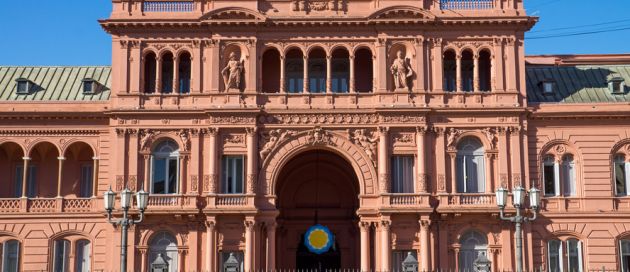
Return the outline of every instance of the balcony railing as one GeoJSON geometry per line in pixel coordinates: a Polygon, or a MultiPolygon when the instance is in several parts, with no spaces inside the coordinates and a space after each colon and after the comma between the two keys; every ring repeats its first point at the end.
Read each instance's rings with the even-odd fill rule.
{"type": "Polygon", "coordinates": [[[416,205],[421,204],[422,200],[421,196],[414,194],[393,194],[389,196],[390,200],[390,205],[395,206],[416,205]]]}
{"type": "Polygon", "coordinates": [[[63,202],[63,210],[64,212],[73,213],[80,213],[91,212],[93,207],[92,204],[93,199],[87,198],[79,198],[75,199],[64,199],[63,202]]]}
{"type": "Polygon", "coordinates": [[[51,213],[56,212],[58,207],[57,205],[59,202],[57,199],[53,198],[37,198],[35,199],[29,199],[28,204],[28,210],[29,212],[40,213],[51,213]]]}
{"type": "Polygon", "coordinates": [[[235,206],[233,207],[240,206],[246,206],[247,204],[247,196],[241,195],[218,195],[215,199],[215,205],[218,206],[235,206]]]}
{"type": "Polygon", "coordinates": [[[472,205],[487,206],[491,206],[495,205],[495,194],[460,194],[458,195],[453,195],[449,196],[448,203],[450,205],[463,205],[468,206],[472,205]]]}
{"type": "Polygon", "coordinates": [[[194,11],[194,2],[190,1],[144,1],[143,4],[143,11],[146,12],[190,12],[194,11]]]}
{"type": "Polygon", "coordinates": [[[0,199],[0,214],[3,213],[15,213],[20,212],[21,206],[21,200],[19,199],[0,199]]]}
{"type": "Polygon", "coordinates": [[[494,0],[440,0],[440,9],[445,10],[486,10],[494,8],[494,0]]]}
{"type": "Polygon", "coordinates": [[[186,206],[190,205],[190,199],[186,197],[177,195],[150,195],[148,201],[148,207],[147,209],[159,207],[175,207],[186,206]]]}

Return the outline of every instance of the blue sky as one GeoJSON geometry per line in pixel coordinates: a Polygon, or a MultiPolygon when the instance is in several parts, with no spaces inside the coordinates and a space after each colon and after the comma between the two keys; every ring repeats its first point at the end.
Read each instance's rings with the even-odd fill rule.
{"type": "MultiPolygon", "coordinates": [[[[111,39],[98,25],[97,19],[108,17],[111,9],[111,0],[66,0],[62,1],[42,0],[22,0],[18,1],[0,1],[0,34],[2,38],[0,45],[0,65],[109,65],[111,61],[111,39]]],[[[540,22],[527,37],[546,37],[578,32],[627,28],[621,31],[579,36],[554,38],[530,39],[526,41],[526,54],[567,54],[612,53],[630,53],[630,0],[524,0],[529,15],[540,16],[540,22]],[[591,26],[556,30],[552,29],[580,26],[591,25],[591,26]]]]}

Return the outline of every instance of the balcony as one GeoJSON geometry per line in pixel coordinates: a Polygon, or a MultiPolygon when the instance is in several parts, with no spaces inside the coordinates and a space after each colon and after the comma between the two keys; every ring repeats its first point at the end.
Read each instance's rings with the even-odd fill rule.
{"type": "MultiPolygon", "coordinates": [[[[437,209],[439,212],[452,213],[474,213],[483,212],[498,213],[499,209],[496,205],[496,201],[495,194],[491,193],[474,194],[470,194],[456,193],[458,194],[438,195],[439,203],[440,203],[437,209]]],[[[511,195],[509,195],[507,203],[511,203],[511,195]]]]}
{"type": "Polygon", "coordinates": [[[390,212],[417,212],[424,209],[428,212],[432,210],[429,200],[430,196],[429,194],[403,193],[397,193],[393,194],[382,194],[380,197],[380,203],[384,206],[384,210],[388,210],[390,212]]]}
{"type": "Polygon", "coordinates": [[[194,2],[190,1],[145,1],[142,5],[142,10],[145,12],[193,12],[195,9],[194,2]]]}
{"type": "Polygon", "coordinates": [[[169,213],[176,211],[183,213],[194,213],[198,212],[197,203],[197,196],[181,195],[150,195],[148,199],[146,213],[150,214],[169,213]]]}
{"type": "Polygon", "coordinates": [[[215,195],[209,195],[206,200],[207,204],[205,209],[207,212],[220,213],[237,213],[251,211],[255,211],[254,201],[255,197],[254,195],[242,194],[219,194],[215,195]]]}
{"type": "Polygon", "coordinates": [[[494,8],[494,4],[495,0],[440,0],[440,9],[445,10],[489,10],[494,8]]]}
{"type": "Polygon", "coordinates": [[[13,214],[29,212],[30,213],[69,213],[74,214],[95,212],[95,206],[94,202],[98,199],[88,198],[70,198],[66,199],[62,198],[33,198],[29,199],[21,198],[14,198],[12,199],[0,199],[0,214],[13,214]]]}

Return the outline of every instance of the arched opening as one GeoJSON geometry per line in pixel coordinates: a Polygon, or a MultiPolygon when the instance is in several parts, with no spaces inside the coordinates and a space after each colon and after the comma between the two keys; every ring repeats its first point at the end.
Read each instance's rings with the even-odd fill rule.
{"type": "Polygon", "coordinates": [[[94,154],[91,147],[87,144],[82,142],[78,142],[69,146],[66,150],[64,156],[65,158],[63,170],[63,177],[61,189],[61,195],[64,196],[87,198],[92,196],[94,177],[93,160],[94,154]]]}
{"type": "Polygon", "coordinates": [[[492,87],[491,86],[491,75],[492,71],[491,66],[491,53],[487,50],[482,50],[479,55],[479,89],[482,91],[491,91],[492,87]]]}
{"type": "Polygon", "coordinates": [[[547,241],[547,246],[548,256],[547,254],[548,271],[555,272],[560,271],[583,272],[583,255],[582,242],[579,240],[574,238],[570,238],[565,241],[555,239],[547,241]]]}
{"type": "Polygon", "coordinates": [[[173,140],[168,139],[161,142],[154,147],[151,158],[152,162],[151,175],[151,194],[174,194],[178,192],[179,170],[180,172],[179,159],[179,147],[173,140]]]}
{"type": "Polygon", "coordinates": [[[293,48],[286,53],[285,74],[285,88],[288,93],[302,93],[304,84],[304,58],[303,54],[301,50],[297,48],[293,48]]]}
{"type": "Polygon", "coordinates": [[[153,236],[149,243],[149,255],[147,267],[151,267],[151,264],[155,262],[160,258],[168,264],[168,272],[174,272],[178,271],[178,254],[177,241],[175,237],[171,234],[167,232],[159,232],[153,236]]]}
{"type": "Polygon", "coordinates": [[[0,191],[0,198],[18,198],[22,196],[23,168],[23,160],[24,154],[22,148],[16,143],[9,142],[0,145],[0,173],[5,173],[0,176],[0,187],[4,189],[0,191]]]}
{"type": "Polygon", "coordinates": [[[456,85],[456,71],[457,67],[456,62],[456,54],[454,50],[448,50],[444,53],[443,60],[443,87],[444,91],[452,92],[456,90],[457,86],[456,85]]]}
{"type": "Polygon", "coordinates": [[[473,91],[474,78],[474,65],[473,54],[471,50],[463,50],[461,60],[461,65],[460,70],[461,68],[462,83],[461,81],[462,87],[463,92],[469,92],[473,91]]]}
{"type": "Polygon", "coordinates": [[[461,58],[461,66],[459,69],[461,70],[461,74],[462,80],[461,78],[462,91],[469,92],[473,91],[474,85],[474,65],[473,54],[471,50],[463,50],[461,58]]]}
{"type": "Polygon", "coordinates": [[[358,207],[358,199],[359,189],[358,180],[351,165],[344,159],[333,152],[321,150],[312,150],[303,153],[291,159],[282,169],[278,178],[277,190],[278,200],[277,205],[280,212],[278,219],[279,225],[288,234],[278,236],[277,256],[278,268],[293,269],[325,269],[356,268],[359,264],[359,246],[358,235],[349,235],[349,233],[358,233],[356,222],[356,211],[358,207]],[[330,250],[320,254],[311,253],[303,242],[305,234],[310,227],[318,224],[327,227],[335,237],[330,250]]]}
{"type": "Polygon", "coordinates": [[[331,67],[332,71],[331,80],[331,91],[334,93],[349,93],[349,80],[350,76],[349,65],[349,52],[344,48],[338,48],[333,51],[332,56],[331,67]]]}
{"type": "Polygon", "coordinates": [[[167,52],[161,56],[161,93],[173,93],[173,80],[174,68],[173,70],[174,62],[174,58],[172,52],[167,52]]]}
{"type": "Polygon", "coordinates": [[[184,94],[189,93],[191,89],[191,56],[189,52],[184,52],[179,55],[179,59],[178,74],[179,78],[178,82],[179,86],[179,93],[184,94]]]}
{"type": "Polygon", "coordinates": [[[457,193],[481,193],[485,192],[485,172],[484,147],[478,139],[474,137],[466,137],[459,142],[457,148],[456,162],[457,184],[457,193]]]}
{"type": "Polygon", "coordinates": [[[155,53],[150,52],[144,56],[144,93],[155,93],[156,89],[156,72],[157,62],[155,53]]]}
{"type": "Polygon", "coordinates": [[[326,53],[323,49],[318,47],[311,50],[308,56],[308,64],[309,88],[309,92],[314,93],[326,93],[326,75],[327,71],[326,66],[326,53]]]}
{"type": "Polygon", "coordinates": [[[620,251],[619,258],[620,258],[621,270],[622,272],[626,272],[630,271],[630,239],[627,237],[623,238],[625,239],[619,240],[620,251]]]}
{"type": "Polygon", "coordinates": [[[280,86],[281,76],[280,72],[281,68],[280,54],[276,48],[270,48],[264,52],[262,59],[262,92],[267,93],[278,93],[280,90],[280,86]]]}
{"type": "Polygon", "coordinates": [[[32,198],[35,197],[52,198],[57,196],[57,192],[59,163],[59,153],[57,148],[53,144],[46,142],[41,142],[32,148],[29,156],[31,159],[27,175],[27,196],[32,198]]]}
{"type": "Polygon", "coordinates": [[[485,236],[476,231],[469,231],[462,236],[459,241],[461,245],[459,260],[459,265],[460,271],[474,271],[474,262],[480,254],[487,254],[487,248],[488,244],[485,236]]]}
{"type": "Polygon", "coordinates": [[[373,91],[373,57],[372,53],[369,48],[361,48],[355,52],[354,64],[355,70],[355,87],[357,92],[368,93],[373,91]]]}

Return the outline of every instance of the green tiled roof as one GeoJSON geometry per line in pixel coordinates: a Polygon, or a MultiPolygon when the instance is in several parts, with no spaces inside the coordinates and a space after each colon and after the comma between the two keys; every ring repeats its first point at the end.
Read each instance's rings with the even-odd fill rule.
{"type": "Polygon", "coordinates": [[[630,102],[630,65],[606,65],[588,66],[584,65],[568,66],[557,66],[553,65],[533,66],[527,66],[527,98],[529,103],[603,103],[630,102]],[[608,77],[616,74],[624,78],[626,86],[623,94],[613,94],[608,88],[608,77]],[[542,89],[541,82],[547,80],[552,80],[555,84],[553,94],[544,94],[542,89]]]}
{"type": "Polygon", "coordinates": [[[12,67],[0,66],[0,101],[67,101],[76,102],[87,101],[104,101],[109,100],[110,96],[111,67],[105,66],[73,67],[12,67]],[[88,77],[99,83],[98,91],[94,94],[83,94],[82,81],[88,77]],[[16,80],[22,78],[27,79],[35,85],[28,94],[17,94],[17,85],[16,80]]]}

